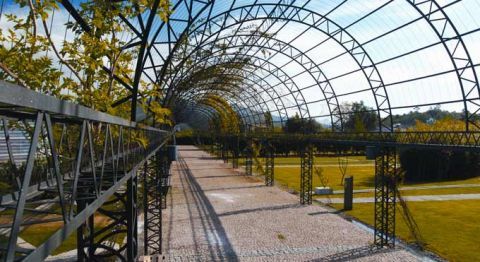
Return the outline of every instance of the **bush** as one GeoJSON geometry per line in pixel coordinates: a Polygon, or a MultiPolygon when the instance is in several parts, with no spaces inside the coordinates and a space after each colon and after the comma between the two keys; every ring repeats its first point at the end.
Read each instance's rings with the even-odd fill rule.
{"type": "Polygon", "coordinates": [[[443,180],[462,179],[470,178],[480,176],[479,162],[480,158],[480,153],[433,149],[408,149],[400,153],[400,162],[402,167],[405,172],[405,182],[423,182],[443,180]]]}

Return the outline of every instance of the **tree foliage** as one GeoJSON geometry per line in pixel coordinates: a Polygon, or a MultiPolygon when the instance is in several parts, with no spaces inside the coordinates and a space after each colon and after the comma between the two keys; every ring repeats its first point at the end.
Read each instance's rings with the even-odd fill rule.
{"type": "Polygon", "coordinates": [[[289,133],[316,133],[322,131],[323,129],[322,125],[313,119],[310,118],[308,119],[299,118],[301,117],[297,114],[295,114],[295,116],[288,118],[283,129],[284,132],[289,133]]]}
{"type": "Polygon", "coordinates": [[[240,120],[237,114],[225,99],[216,95],[210,94],[202,98],[204,99],[200,103],[208,106],[215,110],[215,115],[211,118],[209,123],[211,130],[215,130],[219,134],[240,134],[240,120]]]}
{"type": "MultiPolygon", "coordinates": [[[[4,15],[10,27],[0,33],[0,79],[15,83],[27,88],[46,94],[52,95],[65,100],[69,100],[101,111],[126,118],[130,116],[130,103],[125,103],[117,107],[112,107],[113,102],[125,97],[131,93],[118,80],[132,85],[133,65],[137,55],[137,50],[122,48],[127,44],[122,38],[122,33],[131,31],[121,19],[120,13],[127,19],[133,18],[142,13],[152,9],[153,0],[125,1],[92,1],[79,3],[78,11],[90,30],[85,30],[77,23],[72,20],[64,26],[73,33],[73,36],[61,43],[52,39],[52,29],[47,21],[52,18],[53,12],[59,10],[58,2],[53,0],[34,1],[30,0],[15,0],[20,10],[26,10],[29,15],[21,16],[14,13],[4,15]]],[[[142,96],[139,101],[144,110],[153,113],[155,120],[163,123],[168,122],[169,110],[161,107],[160,103],[147,103],[147,99],[153,96],[160,96],[159,87],[151,83],[141,82],[139,88],[142,96]]],[[[171,12],[169,0],[161,0],[157,15],[163,20],[167,20],[171,12]]]]}
{"type": "Polygon", "coordinates": [[[361,132],[374,131],[378,127],[377,120],[377,114],[374,109],[365,105],[363,101],[359,101],[361,102],[345,103],[341,106],[341,110],[343,114],[344,130],[352,132],[361,132]]]}
{"type": "MultiPolygon", "coordinates": [[[[480,158],[480,154],[476,152],[469,152],[439,149],[417,149],[404,150],[400,152],[400,160],[402,168],[405,172],[405,181],[409,182],[424,181],[430,181],[456,179],[461,179],[478,176],[480,175],[479,168],[480,158]]],[[[448,117],[437,120],[431,124],[425,123],[417,119],[415,126],[407,130],[409,131],[421,131],[425,132],[440,131],[464,131],[465,125],[464,121],[448,117]]]]}
{"type": "MultiPolygon", "coordinates": [[[[418,107],[414,109],[414,110],[404,114],[398,115],[393,115],[393,122],[396,123],[401,124],[402,127],[406,128],[410,128],[418,126],[418,122],[426,123],[430,123],[434,121],[448,118],[453,119],[460,120],[464,119],[464,113],[445,111],[447,110],[442,110],[440,106],[436,106],[430,108],[424,112],[420,112],[418,107]]],[[[465,123],[462,124],[465,126],[465,123]]]]}

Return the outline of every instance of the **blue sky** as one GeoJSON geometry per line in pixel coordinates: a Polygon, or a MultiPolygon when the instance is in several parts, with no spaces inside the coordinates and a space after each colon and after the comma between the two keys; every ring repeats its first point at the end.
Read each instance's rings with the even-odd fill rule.
{"type": "MultiPolygon", "coordinates": [[[[413,109],[413,105],[424,104],[420,109],[425,110],[433,104],[440,104],[443,109],[459,111],[464,108],[459,81],[447,51],[448,47],[441,44],[434,30],[406,0],[395,0],[385,5],[388,1],[372,0],[349,0],[332,13],[331,9],[343,2],[339,0],[300,0],[295,2],[295,6],[305,6],[305,8],[321,15],[328,14],[327,18],[342,27],[358,42],[363,44],[365,50],[373,62],[377,64],[377,69],[385,84],[394,114],[407,112],[413,109]],[[422,50],[400,58],[388,61],[394,57],[428,46],[422,50]],[[410,24],[401,29],[382,37],[377,37],[404,24],[410,24]],[[377,8],[381,8],[367,18],[360,19],[377,8]],[[429,75],[435,75],[424,79],[419,79],[429,75]],[[446,103],[452,100],[458,101],[454,103],[446,103]],[[407,81],[418,78],[416,81],[407,81]]],[[[318,65],[324,76],[330,79],[330,85],[338,96],[340,103],[345,103],[363,100],[368,106],[375,106],[375,98],[362,71],[350,74],[345,73],[358,70],[359,66],[349,53],[345,53],[345,49],[321,30],[311,29],[307,26],[296,22],[277,22],[268,32],[274,32],[282,27],[275,37],[306,53],[310,59],[318,65]],[[296,37],[302,31],[306,31],[303,36],[296,37]]],[[[444,10],[460,34],[464,34],[463,39],[474,65],[480,64],[480,32],[469,33],[480,28],[480,10],[480,0],[465,0],[451,5],[452,1],[437,1],[440,5],[447,6],[444,10]]],[[[303,96],[312,116],[323,122],[327,120],[328,108],[317,82],[311,74],[302,72],[302,66],[286,56],[271,51],[272,58],[267,54],[269,61],[279,67],[291,77],[296,84],[296,89],[302,89],[303,96]]],[[[289,96],[289,89],[265,70],[257,70],[256,74],[277,87],[277,94],[287,94],[281,99],[288,108],[288,114],[293,114],[299,109],[295,107],[294,96],[289,96]]],[[[63,40],[64,26],[68,16],[65,10],[58,10],[53,20],[55,41],[60,44],[63,40]]],[[[25,10],[21,10],[10,0],[6,0],[4,13],[12,12],[25,16],[25,10]]],[[[231,5],[231,1],[217,1],[212,13],[214,15],[222,12],[231,5]]],[[[178,8],[171,17],[185,17],[185,8],[178,8]]],[[[234,3],[236,8],[253,2],[245,0],[234,3]]],[[[225,36],[240,25],[232,25],[230,29],[219,34],[225,36]]],[[[10,27],[2,16],[0,27],[4,29],[10,27]]],[[[258,26],[262,21],[254,21],[243,25],[258,26]]],[[[264,91],[261,96],[267,101],[271,95],[264,91]]],[[[175,26],[179,32],[185,27],[178,22],[175,26]]],[[[278,1],[270,0],[262,0],[257,3],[272,3],[278,1]]],[[[479,99],[479,93],[469,95],[473,99],[479,99]]],[[[445,37],[454,36],[453,32],[446,32],[445,37]]],[[[159,47],[160,52],[168,52],[166,48],[159,47]]],[[[158,40],[166,38],[166,34],[162,33],[158,40]]],[[[473,71],[480,71],[480,66],[475,66],[473,71]]],[[[253,54],[259,50],[252,49],[249,54],[253,54]]],[[[204,12],[200,17],[205,17],[208,12],[204,12]]],[[[275,107],[270,100],[269,107],[275,107]]],[[[447,45],[455,43],[451,40],[447,45]]],[[[153,24],[158,27],[160,22],[153,24]]],[[[160,58],[154,53],[153,57],[160,58]]]]}

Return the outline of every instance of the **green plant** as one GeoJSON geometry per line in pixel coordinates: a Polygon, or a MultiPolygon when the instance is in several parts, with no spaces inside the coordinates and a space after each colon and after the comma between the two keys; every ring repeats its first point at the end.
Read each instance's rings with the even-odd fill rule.
{"type": "Polygon", "coordinates": [[[266,174],[261,161],[260,159],[261,145],[262,144],[253,142],[252,145],[252,157],[255,164],[255,170],[262,175],[266,174]]]}

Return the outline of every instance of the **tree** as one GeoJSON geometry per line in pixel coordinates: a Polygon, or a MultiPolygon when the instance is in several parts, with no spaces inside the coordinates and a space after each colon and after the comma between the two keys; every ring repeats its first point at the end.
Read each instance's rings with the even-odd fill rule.
{"type": "Polygon", "coordinates": [[[223,134],[240,134],[240,119],[238,115],[226,100],[221,97],[217,95],[212,94],[208,94],[202,98],[202,99],[199,103],[206,105],[210,107],[215,110],[215,116],[210,119],[210,128],[218,133],[223,134]]]}
{"type": "MultiPolygon", "coordinates": [[[[131,66],[134,62],[137,50],[134,48],[126,50],[122,48],[128,43],[122,40],[122,33],[132,31],[121,19],[120,13],[127,19],[133,18],[152,9],[153,1],[148,0],[107,1],[92,1],[79,4],[78,11],[90,30],[86,31],[82,29],[79,24],[73,21],[66,23],[66,28],[73,33],[72,37],[60,43],[53,41],[48,21],[54,11],[59,9],[58,2],[51,0],[42,1],[20,0],[15,0],[18,5],[18,9],[12,9],[12,13],[5,15],[11,27],[4,31],[0,31],[0,79],[14,83],[41,93],[52,95],[64,100],[69,100],[100,111],[126,118],[130,116],[130,103],[125,103],[116,107],[111,107],[114,102],[131,94],[119,80],[132,86],[131,77],[134,73],[131,66]],[[22,18],[15,14],[22,8],[26,8],[29,14],[22,18]]],[[[139,103],[143,110],[152,113],[156,121],[162,123],[168,122],[169,110],[161,107],[159,103],[147,103],[148,97],[161,95],[160,90],[155,84],[148,84],[142,81],[139,88],[143,96],[139,99],[139,103]]],[[[169,0],[161,0],[157,14],[164,22],[171,13],[169,0]]]]}
{"type": "Polygon", "coordinates": [[[297,114],[296,113],[294,117],[288,118],[283,129],[284,132],[289,133],[316,133],[322,131],[323,128],[322,125],[313,119],[309,118],[310,119],[303,119],[297,114]]]}
{"type": "MultiPolygon", "coordinates": [[[[480,175],[479,171],[480,154],[476,152],[468,152],[452,150],[438,149],[424,149],[418,148],[405,150],[400,153],[400,160],[402,168],[405,172],[404,178],[406,182],[419,181],[434,181],[438,180],[468,178],[480,175]]],[[[413,132],[458,131],[464,131],[465,125],[464,121],[448,117],[437,120],[430,124],[417,120],[416,125],[408,130],[413,132]]]]}
{"type": "Polygon", "coordinates": [[[344,130],[352,132],[359,132],[374,131],[378,127],[377,120],[377,114],[375,110],[371,107],[366,106],[363,101],[359,101],[361,102],[345,103],[342,105],[342,109],[344,124],[344,130]]]}
{"type": "MultiPolygon", "coordinates": [[[[465,121],[465,112],[453,112],[444,110],[443,111],[439,105],[430,107],[427,111],[421,112],[419,107],[413,108],[413,111],[400,115],[393,115],[393,122],[401,124],[402,127],[407,128],[418,127],[418,122],[426,123],[430,121],[434,121],[443,119],[448,118],[465,121]]],[[[464,128],[466,123],[463,123],[464,128]]]]}
{"type": "Polygon", "coordinates": [[[267,111],[268,112],[264,112],[265,124],[267,127],[268,128],[272,128],[274,126],[272,117],[271,112],[267,111]]]}

